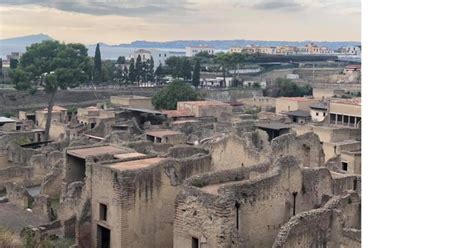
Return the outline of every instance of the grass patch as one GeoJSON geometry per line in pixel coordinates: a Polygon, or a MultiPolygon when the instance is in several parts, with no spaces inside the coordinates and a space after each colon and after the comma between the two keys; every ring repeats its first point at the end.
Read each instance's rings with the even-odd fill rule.
{"type": "Polygon", "coordinates": [[[0,227],[0,247],[5,248],[16,248],[23,247],[23,245],[21,239],[18,234],[16,234],[13,232],[1,226],[0,227]]]}

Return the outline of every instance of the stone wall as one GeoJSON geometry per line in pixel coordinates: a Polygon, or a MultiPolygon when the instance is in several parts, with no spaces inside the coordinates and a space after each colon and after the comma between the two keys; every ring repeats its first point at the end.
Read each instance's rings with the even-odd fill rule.
{"type": "Polygon", "coordinates": [[[328,202],[323,208],[303,212],[291,218],[280,230],[273,244],[273,248],[295,248],[318,247],[325,247],[332,248],[347,247],[356,248],[361,247],[360,232],[361,225],[360,220],[360,210],[361,202],[358,193],[350,193],[340,197],[335,197],[328,202]]]}
{"type": "Polygon", "coordinates": [[[96,241],[97,225],[101,225],[110,229],[113,237],[111,247],[172,247],[173,239],[172,240],[174,209],[174,201],[177,193],[181,188],[181,184],[186,178],[196,174],[211,171],[211,159],[209,154],[201,153],[202,150],[195,149],[184,151],[185,148],[178,148],[169,152],[173,154],[179,149],[192,156],[182,158],[168,158],[145,168],[120,171],[106,166],[110,162],[92,165],[93,170],[92,175],[91,199],[92,219],[91,234],[93,245],[96,241]],[[106,204],[108,209],[108,221],[100,221],[99,216],[99,203],[106,204]]]}
{"type": "Polygon", "coordinates": [[[224,138],[207,146],[212,156],[212,163],[215,170],[222,170],[242,167],[249,166],[261,163],[268,159],[266,154],[256,149],[249,148],[248,142],[242,138],[234,134],[230,134],[224,138]]]}
{"type": "Polygon", "coordinates": [[[200,90],[201,94],[205,97],[203,98],[210,99],[220,101],[233,101],[242,98],[247,98],[260,97],[264,94],[262,90],[252,89],[229,89],[227,90],[200,90]]]}
{"type": "Polygon", "coordinates": [[[312,133],[305,133],[298,136],[294,133],[288,133],[275,138],[271,142],[271,146],[272,150],[271,157],[276,158],[281,157],[285,155],[293,155],[297,157],[301,160],[304,167],[318,167],[323,166],[325,156],[321,146],[319,138],[316,134],[312,133]]]}
{"type": "MultiPolygon", "coordinates": [[[[142,88],[143,89],[122,90],[107,89],[97,90],[60,90],[56,95],[55,104],[65,107],[74,106],[82,106],[86,107],[101,102],[109,102],[110,96],[121,95],[129,95],[131,94],[139,96],[153,96],[158,89],[142,88]]],[[[49,98],[43,91],[39,91],[32,95],[27,92],[8,90],[0,90],[0,113],[10,112],[15,114],[19,110],[34,110],[46,107],[49,98]]],[[[199,90],[205,98],[221,101],[231,101],[240,98],[245,98],[262,96],[262,90],[246,89],[231,89],[227,90],[199,90]]]]}
{"type": "Polygon", "coordinates": [[[185,182],[185,189],[176,197],[174,247],[185,247],[190,246],[192,238],[199,238],[201,247],[270,247],[280,229],[294,214],[312,209],[326,202],[333,194],[333,180],[329,171],[325,168],[301,168],[300,162],[294,156],[286,156],[277,160],[270,171],[265,173],[261,170],[257,172],[253,167],[241,168],[192,177],[185,182]]]}
{"type": "Polygon", "coordinates": [[[33,201],[33,197],[29,194],[25,187],[21,184],[13,183],[8,183],[6,184],[5,184],[7,195],[7,197],[10,203],[20,208],[30,208],[33,201]]]}

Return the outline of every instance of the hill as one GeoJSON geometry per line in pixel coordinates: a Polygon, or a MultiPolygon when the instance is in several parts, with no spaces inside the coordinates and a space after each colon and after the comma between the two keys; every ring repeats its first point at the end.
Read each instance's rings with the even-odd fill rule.
{"type": "Polygon", "coordinates": [[[53,40],[53,38],[45,34],[40,34],[30,35],[5,39],[0,40],[0,45],[5,46],[9,45],[13,45],[18,46],[16,45],[28,46],[34,43],[36,43],[40,42],[44,40],[53,40]]]}

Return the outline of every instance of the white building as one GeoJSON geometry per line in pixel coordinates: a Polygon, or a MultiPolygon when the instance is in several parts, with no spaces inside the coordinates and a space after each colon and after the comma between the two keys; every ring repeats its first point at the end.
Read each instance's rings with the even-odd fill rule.
{"type": "Polygon", "coordinates": [[[183,52],[168,51],[162,50],[152,50],[152,53],[154,61],[155,67],[157,67],[161,63],[163,67],[165,65],[165,61],[170,57],[180,57],[185,56],[187,55],[183,52]]]}
{"type": "Polygon", "coordinates": [[[286,77],[286,79],[295,79],[293,80],[298,79],[299,79],[299,75],[297,74],[287,74],[286,77]]]}
{"type": "Polygon", "coordinates": [[[214,53],[214,49],[207,46],[199,46],[195,47],[186,47],[186,56],[188,57],[192,57],[201,52],[206,52],[211,55],[215,54],[214,53]]]}
{"type": "Polygon", "coordinates": [[[310,110],[311,120],[315,122],[322,122],[326,117],[327,113],[328,103],[323,101],[316,103],[309,106],[310,110]]]}
{"type": "Polygon", "coordinates": [[[135,50],[134,53],[133,53],[129,55],[129,59],[133,58],[136,61],[139,55],[141,57],[141,61],[143,61],[151,59],[152,55],[151,51],[143,49],[137,49],[139,50],[135,50]]]}
{"type": "Polygon", "coordinates": [[[226,88],[231,87],[232,83],[233,77],[227,77],[226,76],[225,81],[223,77],[217,77],[215,78],[201,78],[200,81],[200,85],[205,88],[226,88]]]}
{"type": "Polygon", "coordinates": [[[359,46],[348,46],[341,48],[341,53],[347,55],[360,55],[361,53],[361,47],[359,46]]]}

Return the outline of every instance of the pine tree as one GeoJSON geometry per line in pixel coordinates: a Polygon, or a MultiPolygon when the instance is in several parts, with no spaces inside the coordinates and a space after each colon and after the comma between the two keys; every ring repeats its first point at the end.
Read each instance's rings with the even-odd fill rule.
{"type": "Polygon", "coordinates": [[[200,61],[198,58],[195,63],[194,72],[193,70],[192,79],[192,84],[196,87],[198,87],[200,82],[200,61]]]}
{"type": "Polygon", "coordinates": [[[94,63],[93,78],[94,82],[98,83],[102,81],[101,74],[102,76],[102,65],[100,49],[99,44],[97,44],[96,47],[94,59],[94,63]]]}
{"type": "Polygon", "coordinates": [[[129,80],[128,75],[129,77],[128,73],[129,75],[128,71],[129,72],[127,67],[124,67],[122,74],[121,82],[125,83],[126,84],[129,80]]]}
{"type": "Polygon", "coordinates": [[[138,55],[135,66],[136,76],[136,80],[140,83],[143,78],[143,65],[142,60],[140,55],[138,55]]]}
{"type": "Polygon", "coordinates": [[[154,75],[155,79],[159,82],[160,82],[162,77],[163,77],[164,72],[162,66],[161,62],[158,67],[156,69],[154,75]]]}
{"type": "Polygon", "coordinates": [[[131,58],[130,63],[129,70],[129,74],[128,72],[129,77],[128,77],[130,82],[134,83],[137,80],[136,75],[135,62],[133,58],[131,58]]]}
{"type": "Polygon", "coordinates": [[[146,72],[147,74],[146,79],[147,77],[147,81],[151,81],[153,82],[155,81],[153,76],[154,74],[154,60],[152,56],[151,56],[150,60],[146,61],[148,62],[147,72],[146,72]]]}

